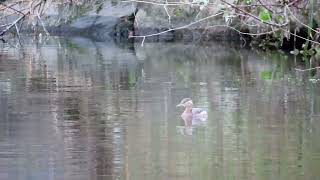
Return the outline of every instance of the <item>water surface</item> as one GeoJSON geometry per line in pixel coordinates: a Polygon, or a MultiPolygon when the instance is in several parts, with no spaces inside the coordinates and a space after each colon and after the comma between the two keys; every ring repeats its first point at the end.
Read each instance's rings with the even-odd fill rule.
{"type": "Polygon", "coordinates": [[[272,179],[309,180],[320,179],[320,80],[320,71],[298,72],[294,68],[303,68],[309,65],[282,53],[262,53],[220,44],[195,45],[178,43],[134,45],[116,45],[112,43],[96,42],[81,38],[63,39],[53,37],[42,41],[26,39],[27,44],[20,48],[2,47],[0,55],[0,179],[26,179],[35,180],[52,179],[85,180],[89,179],[152,180],[176,179],[216,180],[268,180],[272,179]],[[207,122],[186,127],[180,116],[182,109],[177,109],[176,106],[183,97],[193,98],[195,106],[207,108],[209,116],[207,122]]]}

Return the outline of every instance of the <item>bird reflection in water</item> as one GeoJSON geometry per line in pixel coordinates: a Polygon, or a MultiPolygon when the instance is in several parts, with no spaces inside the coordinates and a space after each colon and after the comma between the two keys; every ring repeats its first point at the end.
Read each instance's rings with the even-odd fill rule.
{"type": "Polygon", "coordinates": [[[189,98],[185,98],[176,106],[179,107],[184,107],[185,109],[183,113],[181,115],[182,120],[183,118],[184,123],[184,127],[182,128],[178,128],[178,130],[181,134],[186,135],[192,135],[194,126],[202,124],[207,121],[208,117],[208,114],[206,110],[201,108],[194,108],[193,105],[193,101],[189,98]]]}

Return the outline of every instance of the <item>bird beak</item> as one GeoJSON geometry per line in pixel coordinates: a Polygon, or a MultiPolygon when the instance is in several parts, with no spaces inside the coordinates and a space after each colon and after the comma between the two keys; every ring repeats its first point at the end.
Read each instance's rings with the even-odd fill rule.
{"type": "Polygon", "coordinates": [[[175,107],[184,107],[184,105],[180,103],[181,104],[179,104],[175,107]]]}

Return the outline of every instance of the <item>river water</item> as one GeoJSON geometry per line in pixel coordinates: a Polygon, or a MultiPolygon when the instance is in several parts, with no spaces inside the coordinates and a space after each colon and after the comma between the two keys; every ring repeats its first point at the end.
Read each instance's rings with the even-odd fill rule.
{"type": "Polygon", "coordinates": [[[24,46],[17,48],[3,46],[0,51],[0,180],[23,180],[86,180],[90,179],[141,180],[191,179],[198,180],[313,180],[320,179],[320,114],[320,73],[316,71],[299,72],[294,69],[309,67],[308,61],[302,62],[288,55],[278,52],[258,52],[220,43],[196,45],[179,43],[145,43],[144,46],[91,41],[87,39],[51,37],[45,40],[25,39],[24,46]],[[195,106],[206,108],[209,116],[206,122],[186,126],[180,116],[183,110],[175,107],[185,96],[193,99],[195,106]]]}

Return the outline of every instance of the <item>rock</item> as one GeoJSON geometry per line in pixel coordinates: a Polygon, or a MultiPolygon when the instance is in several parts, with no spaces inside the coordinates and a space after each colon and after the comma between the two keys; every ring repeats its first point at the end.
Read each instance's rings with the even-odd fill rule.
{"type": "MultiPolygon", "coordinates": [[[[90,3],[79,5],[54,5],[50,6],[42,18],[46,28],[51,34],[74,35],[79,35],[91,37],[95,39],[105,39],[113,37],[119,35],[124,36],[128,36],[128,30],[133,29],[133,20],[129,19],[136,10],[136,4],[118,3],[114,2],[110,0],[105,0],[100,3],[90,3]]],[[[33,19],[29,25],[34,27],[41,31],[42,29],[41,24],[37,18],[33,18],[33,19]]],[[[31,29],[31,27],[29,26],[25,29],[31,29]]]]}
{"type": "MultiPolygon", "coordinates": [[[[220,12],[220,7],[216,6],[208,6],[202,7],[198,5],[181,5],[167,6],[167,12],[164,6],[160,5],[148,4],[138,4],[138,11],[135,18],[134,28],[135,30],[135,35],[145,35],[158,33],[162,31],[167,30],[171,28],[179,28],[179,30],[177,30],[157,36],[146,38],[146,41],[157,41],[178,40],[193,41],[202,40],[206,41],[215,39],[224,40],[239,40],[239,34],[224,27],[213,27],[216,25],[226,25],[225,19],[222,14],[215,16],[216,14],[220,12]],[[205,21],[201,19],[206,18],[205,21]],[[170,16],[170,21],[169,18],[168,13],[170,16]],[[185,27],[180,29],[180,27],[185,27]]],[[[165,1],[158,1],[159,3],[163,3],[165,1]]]]}

